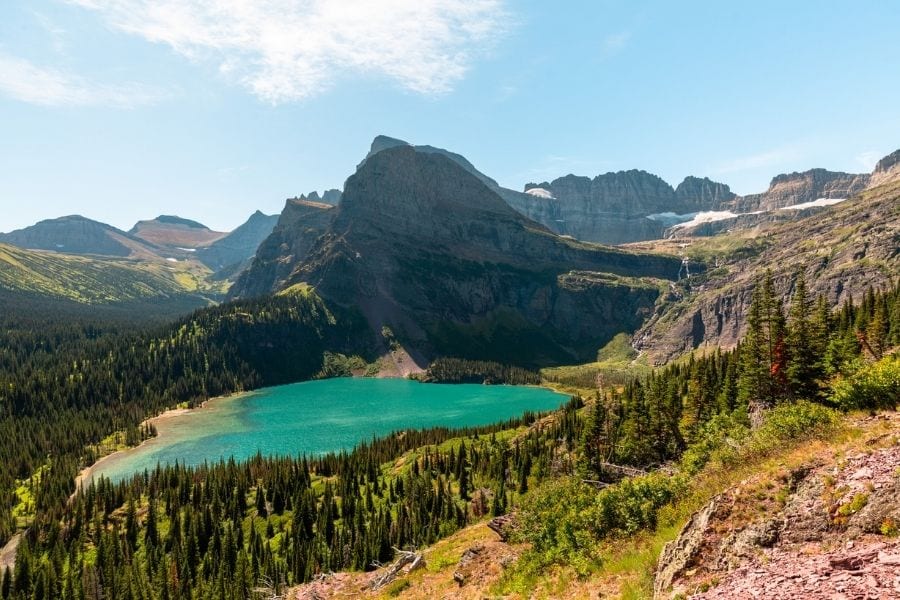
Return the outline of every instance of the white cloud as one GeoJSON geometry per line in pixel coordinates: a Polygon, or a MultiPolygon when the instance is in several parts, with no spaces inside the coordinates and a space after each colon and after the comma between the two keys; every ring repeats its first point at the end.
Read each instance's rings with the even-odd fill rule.
{"type": "Polygon", "coordinates": [[[407,89],[427,95],[445,93],[465,75],[476,55],[505,30],[506,16],[501,0],[67,0],[102,15],[111,28],[170,46],[174,51],[196,62],[212,61],[223,75],[247,88],[260,99],[274,104],[311,97],[334,83],[337,78],[350,74],[377,74],[394,80],[407,89]]]}
{"type": "Polygon", "coordinates": [[[145,85],[133,83],[121,84],[106,84],[93,82],[77,75],[67,73],[58,69],[38,66],[25,59],[0,53],[0,94],[25,102],[45,106],[102,106],[118,108],[133,108],[138,106],[156,103],[166,96],[160,91],[145,85]]]}

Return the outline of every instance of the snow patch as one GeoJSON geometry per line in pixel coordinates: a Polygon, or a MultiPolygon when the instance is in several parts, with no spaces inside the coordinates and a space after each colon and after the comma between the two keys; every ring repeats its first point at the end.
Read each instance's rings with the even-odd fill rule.
{"type": "Polygon", "coordinates": [[[695,217],[698,213],[693,213],[679,214],[672,212],[665,212],[648,215],[646,218],[661,223],[665,226],[670,227],[677,224],[689,221],[695,217]]]}
{"type": "Polygon", "coordinates": [[[831,206],[837,204],[846,200],[846,198],[820,198],[816,200],[780,208],[779,210],[801,210],[809,208],[831,206]]]}
{"type": "Polygon", "coordinates": [[[168,257],[167,256],[166,261],[176,263],[179,261],[176,258],[168,257]]]}
{"type": "Polygon", "coordinates": [[[545,188],[541,188],[537,187],[526,190],[525,193],[536,197],[547,199],[555,199],[551,192],[545,188]]]}
{"type": "Polygon", "coordinates": [[[675,225],[672,227],[678,229],[692,227],[698,225],[737,217],[739,215],[731,211],[703,211],[695,214],[690,220],[675,225]]]}

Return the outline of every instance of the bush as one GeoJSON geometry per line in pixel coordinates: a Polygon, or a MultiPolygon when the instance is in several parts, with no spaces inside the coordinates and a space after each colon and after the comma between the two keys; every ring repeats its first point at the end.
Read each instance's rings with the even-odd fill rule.
{"type": "Polygon", "coordinates": [[[641,530],[655,528],[659,509],[673,500],[684,488],[683,478],[670,477],[661,473],[651,473],[647,475],[627,479],[599,491],[575,478],[565,478],[547,483],[527,496],[520,512],[520,527],[516,534],[521,541],[532,543],[536,567],[562,563],[572,565],[578,573],[584,575],[589,571],[595,559],[594,552],[601,540],[631,535],[641,530]]]}
{"type": "Polygon", "coordinates": [[[900,402],[900,360],[895,356],[890,356],[872,364],[864,366],[851,376],[840,379],[834,383],[830,399],[835,405],[843,410],[862,409],[887,409],[894,410],[900,402]]]}

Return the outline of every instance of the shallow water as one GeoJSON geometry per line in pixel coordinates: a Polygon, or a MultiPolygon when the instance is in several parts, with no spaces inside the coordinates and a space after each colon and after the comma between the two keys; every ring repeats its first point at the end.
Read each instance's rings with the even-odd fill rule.
{"type": "Polygon", "coordinates": [[[265,455],[317,454],[351,448],[358,443],[396,430],[439,426],[458,427],[488,424],[518,416],[527,411],[553,410],[566,401],[566,396],[537,387],[423,384],[402,379],[339,378],[267,388],[248,394],[214,401],[206,408],[163,420],[157,424],[160,436],[135,449],[109,457],[98,465],[92,476],[104,475],[115,481],[140,471],[154,468],[158,462],[196,465],[225,458],[246,459],[260,452],[265,455]]]}

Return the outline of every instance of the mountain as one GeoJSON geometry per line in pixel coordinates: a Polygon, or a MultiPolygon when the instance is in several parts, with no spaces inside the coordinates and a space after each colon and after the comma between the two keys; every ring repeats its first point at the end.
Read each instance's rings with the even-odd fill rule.
{"type": "Polygon", "coordinates": [[[92,308],[95,312],[105,306],[117,306],[124,312],[131,306],[141,306],[143,311],[183,313],[209,304],[215,295],[201,290],[197,275],[188,268],[177,265],[123,258],[73,255],[39,250],[30,250],[7,244],[0,243],[0,298],[4,309],[28,307],[31,311],[38,305],[58,310],[65,305],[81,305],[92,308]]]}
{"type": "Polygon", "coordinates": [[[0,242],[5,242],[22,248],[57,251],[72,254],[85,254],[123,257],[137,255],[149,255],[155,253],[155,249],[143,240],[109,225],[89,219],[79,215],[72,215],[53,219],[43,220],[31,226],[8,233],[0,233],[0,242]]]}
{"type": "Polygon", "coordinates": [[[290,202],[273,234],[261,247],[254,263],[231,291],[231,297],[245,297],[266,291],[275,292],[300,284],[310,285],[327,301],[358,308],[385,345],[397,340],[418,358],[448,355],[532,364],[544,364],[588,358],[614,334],[638,327],[660,294],[660,279],[675,279],[681,262],[673,257],[620,251],[563,238],[512,209],[488,182],[445,151],[399,143],[380,137],[354,175],[347,180],[339,207],[331,209],[290,202]],[[331,219],[322,235],[309,226],[311,215],[331,219]]]}
{"type": "Polygon", "coordinates": [[[289,198],[272,232],[258,246],[255,256],[247,269],[242,272],[229,292],[229,298],[251,297],[260,296],[284,288],[294,269],[301,260],[306,257],[318,237],[325,233],[336,211],[332,205],[310,200],[319,197],[314,191],[308,197],[289,198]]]}
{"type": "Polygon", "coordinates": [[[253,257],[261,242],[270,235],[279,219],[278,215],[266,215],[257,210],[247,221],[222,238],[205,247],[197,249],[195,257],[216,272],[226,269],[231,272],[238,272],[247,265],[253,257]]]}
{"type": "Polygon", "coordinates": [[[731,207],[737,212],[766,211],[810,202],[821,199],[846,199],[866,189],[869,181],[869,175],[834,172],[823,169],[812,169],[807,171],[779,175],[773,178],[767,192],[745,196],[736,200],[731,207]]]}
{"type": "Polygon", "coordinates": [[[709,210],[718,210],[736,197],[726,185],[706,179],[688,177],[675,189],[658,176],[639,170],[603,174],[593,178],[570,175],[538,184],[530,183],[525,186],[525,194],[507,197],[507,201],[520,212],[546,225],[558,233],[584,240],[612,244],[660,238],[674,216],[709,210]]]}
{"type": "Polygon", "coordinates": [[[755,285],[767,269],[772,271],[777,290],[786,304],[793,290],[791,286],[796,271],[803,270],[812,295],[822,294],[833,307],[852,297],[859,299],[870,286],[878,287],[889,284],[900,270],[900,178],[861,192],[849,200],[823,209],[813,215],[787,222],[757,223],[755,227],[709,238],[698,238],[685,247],[682,241],[637,244],[636,248],[676,251],[716,266],[705,274],[682,282],[635,337],[636,344],[656,363],[663,363],[687,351],[702,347],[733,347],[745,332],[747,312],[755,285]]]}
{"type": "Polygon", "coordinates": [[[872,187],[889,183],[900,179],[900,150],[898,150],[883,158],[877,163],[869,181],[869,186],[872,187]]]}
{"type": "Polygon", "coordinates": [[[213,231],[201,223],[191,220],[169,215],[162,215],[154,219],[138,221],[129,232],[131,235],[158,246],[174,249],[193,249],[207,246],[220,239],[226,237],[227,233],[213,231]]]}

